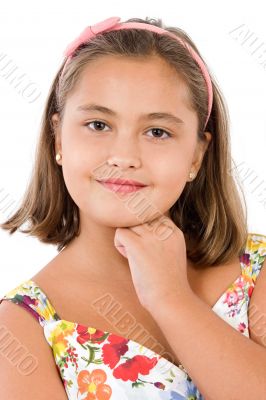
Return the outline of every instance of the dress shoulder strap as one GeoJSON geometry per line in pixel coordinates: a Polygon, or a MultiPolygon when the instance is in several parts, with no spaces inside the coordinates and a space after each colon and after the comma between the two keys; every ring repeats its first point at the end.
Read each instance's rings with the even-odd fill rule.
{"type": "Polygon", "coordinates": [[[254,285],[263,265],[263,263],[266,257],[266,235],[255,233],[249,233],[247,239],[245,251],[243,253],[240,258],[242,269],[242,274],[254,285]]]}
{"type": "Polygon", "coordinates": [[[31,314],[43,327],[49,322],[57,320],[61,320],[54,308],[45,294],[38,286],[34,281],[30,280],[26,280],[18,286],[4,295],[0,300],[0,305],[3,300],[8,300],[14,303],[19,305],[31,313],[31,314]]]}

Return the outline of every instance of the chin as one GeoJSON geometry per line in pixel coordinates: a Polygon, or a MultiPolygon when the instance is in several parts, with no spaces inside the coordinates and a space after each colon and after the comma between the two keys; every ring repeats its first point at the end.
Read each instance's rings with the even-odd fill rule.
{"type": "Polygon", "coordinates": [[[118,212],[119,213],[107,213],[105,216],[102,211],[101,214],[97,216],[97,213],[94,213],[93,218],[98,224],[114,228],[124,228],[131,227],[145,223],[141,220],[137,218],[134,214],[130,214],[128,211],[128,215],[123,214],[118,212]]]}

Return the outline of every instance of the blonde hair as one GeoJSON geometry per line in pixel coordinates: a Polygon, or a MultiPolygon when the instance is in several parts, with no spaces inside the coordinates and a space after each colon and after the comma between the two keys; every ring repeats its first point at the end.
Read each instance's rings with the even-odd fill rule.
{"type": "MultiPolygon", "coordinates": [[[[51,85],[42,118],[39,138],[36,150],[35,163],[20,207],[9,219],[0,225],[4,229],[13,233],[26,222],[30,222],[28,228],[20,231],[36,237],[42,242],[57,245],[58,252],[80,233],[79,209],[70,196],[65,184],[61,167],[55,162],[55,138],[51,121],[52,115],[57,112],[62,120],[67,97],[78,81],[83,70],[90,61],[106,55],[146,59],[154,55],[158,56],[174,68],[187,84],[192,108],[196,111],[198,118],[198,140],[205,140],[204,127],[207,115],[207,93],[205,80],[198,65],[184,46],[167,35],[160,35],[150,31],[138,29],[130,29],[100,33],[87,43],[80,46],[67,66],[59,87],[59,77],[65,63],[63,62],[51,85]]],[[[188,182],[180,196],[169,211],[170,218],[183,231],[186,241],[188,257],[197,265],[217,265],[228,261],[237,254],[240,256],[244,250],[248,234],[245,198],[241,187],[244,203],[242,204],[236,181],[231,172],[233,170],[229,138],[229,117],[225,101],[217,84],[211,75],[214,96],[211,114],[205,130],[211,132],[212,138],[203,159],[201,167],[194,181],[188,182]]],[[[160,19],[151,19],[134,18],[130,19],[125,22],[144,22],[164,28],[189,43],[200,56],[199,51],[188,35],[181,29],[174,27],[166,27],[160,19]]]]}

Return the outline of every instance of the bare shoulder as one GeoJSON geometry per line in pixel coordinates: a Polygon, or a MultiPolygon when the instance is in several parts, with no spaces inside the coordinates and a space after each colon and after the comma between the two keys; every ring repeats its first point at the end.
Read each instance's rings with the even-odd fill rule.
{"type": "Polygon", "coordinates": [[[64,400],[68,398],[54,360],[52,350],[45,338],[43,328],[33,316],[21,307],[5,299],[0,305],[0,376],[1,400],[25,400],[31,398],[38,398],[38,400],[43,400],[49,398],[56,400],[64,400]]]}
{"type": "Polygon", "coordinates": [[[248,314],[249,322],[250,338],[262,346],[266,348],[266,295],[265,297],[266,289],[266,258],[262,265],[261,270],[256,280],[255,286],[252,293],[250,300],[248,314]]]}

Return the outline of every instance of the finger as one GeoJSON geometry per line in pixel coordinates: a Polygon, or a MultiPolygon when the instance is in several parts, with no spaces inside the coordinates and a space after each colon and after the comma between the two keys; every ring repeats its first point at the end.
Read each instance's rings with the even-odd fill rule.
{"type": "Polygon", "coordinates": [[[139,235],[134,232],[131,231],[127,228],[117,228],[115,233],[114,240],[114,244],[118,251],[126,257],[128,252],[132,248],[136,248],[138,244],[139,240],[139,235]]]}
{"type": "Polygon", "coordinates": [[[124,246],[120,245],[120,246],[117,245],[115,246],[120,253],[121,254],[126,258],[128,258],[127,255],[126,248],[124,246]]]}
{"type": "Polygon", "coordinates": [[[134,231],[136,233],[141,236],[146,236],[149,234],[153,234],[154,232],[158,232],[160,229],[165,231],[167,227],[168,228],[169,228],[171,232],[172,232],[175,226],[175,225],[172,220],[164,215],[162,215],[155,219],[142,224],[131,227],[130,226],[130,230],[134,231]]]}

